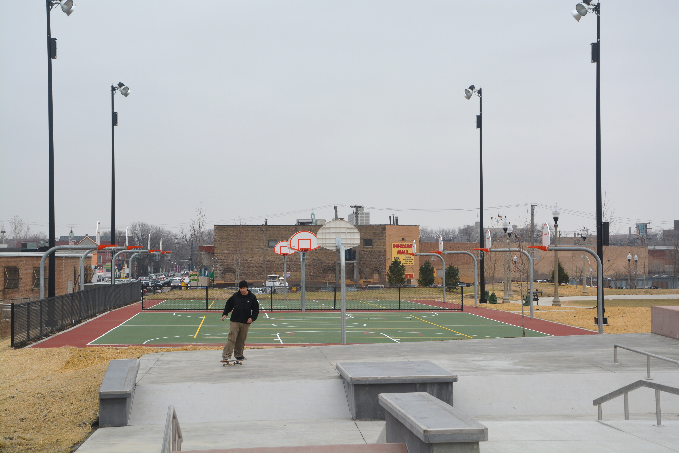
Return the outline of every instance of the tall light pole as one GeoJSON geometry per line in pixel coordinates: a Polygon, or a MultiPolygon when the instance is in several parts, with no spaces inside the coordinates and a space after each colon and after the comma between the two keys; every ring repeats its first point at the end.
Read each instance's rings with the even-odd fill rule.
{"type": "MultiPolygon", "coordinates": [[[[596,218],[597,240],[597,255],[603,264],[604,260],[603,245],[604,230],[602,208],[601,167],[601,129],[600,106],[600,1],[593,5],[591,0],[584,0],[576,5],[576,9],[571,12],[572,16],[578,21],[589,12],[593,12],[597,17],[597,38],[596,42],[591,44],[592,63],[596,63],[596,154],[595,158],[596,162],[596,218]]],[[[601,289],[602,298],[601,302],[603,315],[605,321],[605,312],[603,292],[603,288],[601,289]]]]}
{"type": "MultiPolygon", "coordinates": [[[[480,248],[485,248],[484,241],[485,239],[483,223],[483,164],[482,141],[482,88],[476,89],[474,85],[470,85],[468,89],[465,89],[465,97],[468,101],[475,94],[480,98],[480,113],[477,115],[476,128],[479,129],[480,145],[479,149],[480,163],[480,201],[479,222],[480,226],[479,231],[479,240],[480,248]]],[[[480,255],[479,271],[480,275],[480,303],[486,303],[485,294],[485,267],[484,252],[481,250],[480,255]]]]}
{"type": "Polygon", "coordinates": [[[111,85],[111,94],[112,132],[112,151],[111,155],[112,161],[111,197],[111,244],[116,245],[115,214],[115,160],[114,133],[118,117],[117,112],[114,111],[114,96],[117,90],[125,97],[129,96],[131,89],[121,82],[116,85],[111,85]]]}
{"type": "MultiPolygon", "coordinates": [[[[57,1],[59,0],[46,0],[47,22],[47,43],[48,65],[48,110],[49,164],[49,233],[48,233],[50,249],[56,246],[55,219],[54,184],[54,154],[53,131],[53,110],[52,87],[52,65],[51,60],[57,58],[57,39],[51,37],[50,14],[52,9],[60,5],[63,12],[69,16],[74,11],[75,7],[73,0],[57,1]]],[[[55,270],[56,264],[54,251],[49,255],[48,264],[48,288],[47,297],[55,297],[55,270]]]]}
{"type": "Polygon", "coordinates": [[[631,289],[631,263],[632,257],[631,252],[627,254],[628,264],[628,289],[631,289]]]}
{"type": "Polygon", "coordinates": [[[634,288],[636,289],[638,285],[637,284],[638,282],[637,271],[638,255],[635,254],[634,257],[635,266],[634,269],[635,283],[634,288]]]}
{"type": "MultiPolygon", "coordinates": [[[[588,259],[584,253],[583,254],[582,256],[583,260],[583,267],[582,271],[583,287],[582,291],[585,295],[587,293],[586,286],[586,274],[585,270],[586,266],[586,261],[584,260],[588,259]]],[[[586,227],[583,227],[580,234],[583,242],[583,246],[585,246],[585,243],[588,235],[588,231],[586,227]]]]}
{"type": "MultiPolygon", "coordinates": [[[[558,292],[559,283],[558,274],[558,252],[554,251],[554,269],[553,273],[554,285],[554,296],[552,304],[554,306],[561,306],[559,297],[558,292]]],[[[557,247],[558,245],[558,228],[559,210],[557,205],[555,205],[552,212],[554,223],[554,246],[557,247]]]]}

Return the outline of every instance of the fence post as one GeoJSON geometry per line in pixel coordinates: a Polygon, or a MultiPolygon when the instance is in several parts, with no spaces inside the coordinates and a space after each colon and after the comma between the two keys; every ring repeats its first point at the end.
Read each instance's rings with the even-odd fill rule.
{"type": "Polygon", "coordinates": [[[334,297],[333,304],[333,310],[336,310],[337,292],[337,286],[336,284],[333,288],[334,297]]]}
{"type": "Polygon", "coordinates": [[[14,302],[12,302],[11,305],[11,328],[10,326],[11,332],[11,346],[14,347],[15,339],[14,329],[15,325],[15,315],[14,302]]]}
{"type": "MultiPolygon", "coordinates": [[[[42,337],[44,333],[44,329],[43,328],[44,324],[43,319],[43,300],[45,299],[41,299],[39,302],[39,309],[40,315],[39,319],[40,329],[40,337],[42,337]]],[[[30,303],[29,306],[30,308],[30,303]]]]}
{"type": "Polygon", "coordinates": [[[463,313],[464,309],[464,297],[463,293],[464,291],[464,287],[460,286],[461,296],[461,310],[463,313]]]}
{"type": "Polygon", "coordinates": [[[401,286],[398,286],[398,296],[399,310],[401,310],[401,286]]]}
{"type": "MultiPolygon", "coordinates": [[[[273,311],[273,293],[274,289],[273,285],[270,289],[270,311],[273,311]]],[[[266,289],[266,286],[265,287],[266,289]]]]}
{"type": "Polygon", "coordinates": [[[206,306],[205,304],[205,309],[208,310],[208,288],[210,287],[206,286],[205,289],[206,289],[205,302],[206,306]]]}
{"type": "Polygon", "coordinates": [[[28,340],[30,337],[30,305],[28,302],[26,305],[26,339],[28,340]]]}

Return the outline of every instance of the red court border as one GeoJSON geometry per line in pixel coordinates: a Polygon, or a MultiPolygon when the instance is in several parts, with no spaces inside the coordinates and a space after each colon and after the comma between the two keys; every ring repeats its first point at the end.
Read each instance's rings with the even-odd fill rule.
{"type": "MultiPolygon", "coordinates": [[[[87,347],[89,343],[142,312],[140,301],[131,305],[112,311],[30,346],[34,348],[45,348],[69,346],[81,348],[87,347]]],[[[525,328],[549,335],[556,336],[585,335],[596,335],[597,332],[539,319],[531,319],[527,314],[524,318],[525,328]]],[[[512,325],[522,327],[521,315],[509,312],[479,307],[465,306],[464,312],[512,325]]],[[[298,344],[291,345],[261,344],[255,344],[247,343],[246,346],[255,347],[291,347],[332,345],[340,343],[298,344]]],[[[176,344],[155,344],[151,345],[133,344],[123,344],[119,345],[90,345],[98,347],[115,347],[134,346],[157,347],[180,347],[184,345],[176,344]]],[[[202,346],[219,346],[219,344],[209,343],[192,343],[185,345],[202,346]]],[[[445,307],[441,301],[420,301],[435,306],[445,307]]],[[[287,310],[266,313],[294,313],[287,310]]],[[[414,310],[403,310],[404,314],[414,310]]],[[[324,312],[319,309],[312,312],[324,312]]],[[[337,312],[337,310],[331,310],[328,312],[337,312]]]]}

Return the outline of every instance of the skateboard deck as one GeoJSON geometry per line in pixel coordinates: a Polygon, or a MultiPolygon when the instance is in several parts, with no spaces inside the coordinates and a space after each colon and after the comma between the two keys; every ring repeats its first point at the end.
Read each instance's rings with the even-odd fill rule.
{"type": "Polygon", "coordinates": [[[243,365],[243,362],[239,360],[229,359],[231,360],[221,360],[221,363],[223,363],[223,366],[243,365]]]}

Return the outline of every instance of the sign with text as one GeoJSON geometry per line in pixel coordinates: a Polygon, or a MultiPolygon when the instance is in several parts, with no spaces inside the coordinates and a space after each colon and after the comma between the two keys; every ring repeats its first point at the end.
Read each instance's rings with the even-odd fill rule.
{"type": "Polygon", "coordinates": [[[400,262],[405,265],[414,265],[414,257],[408,253],[412,253],[413,244],[406,242],[396,242],[391,244],[392,248],[391,258],[392,262],[395,258],[399,258],[400,262]]]}

